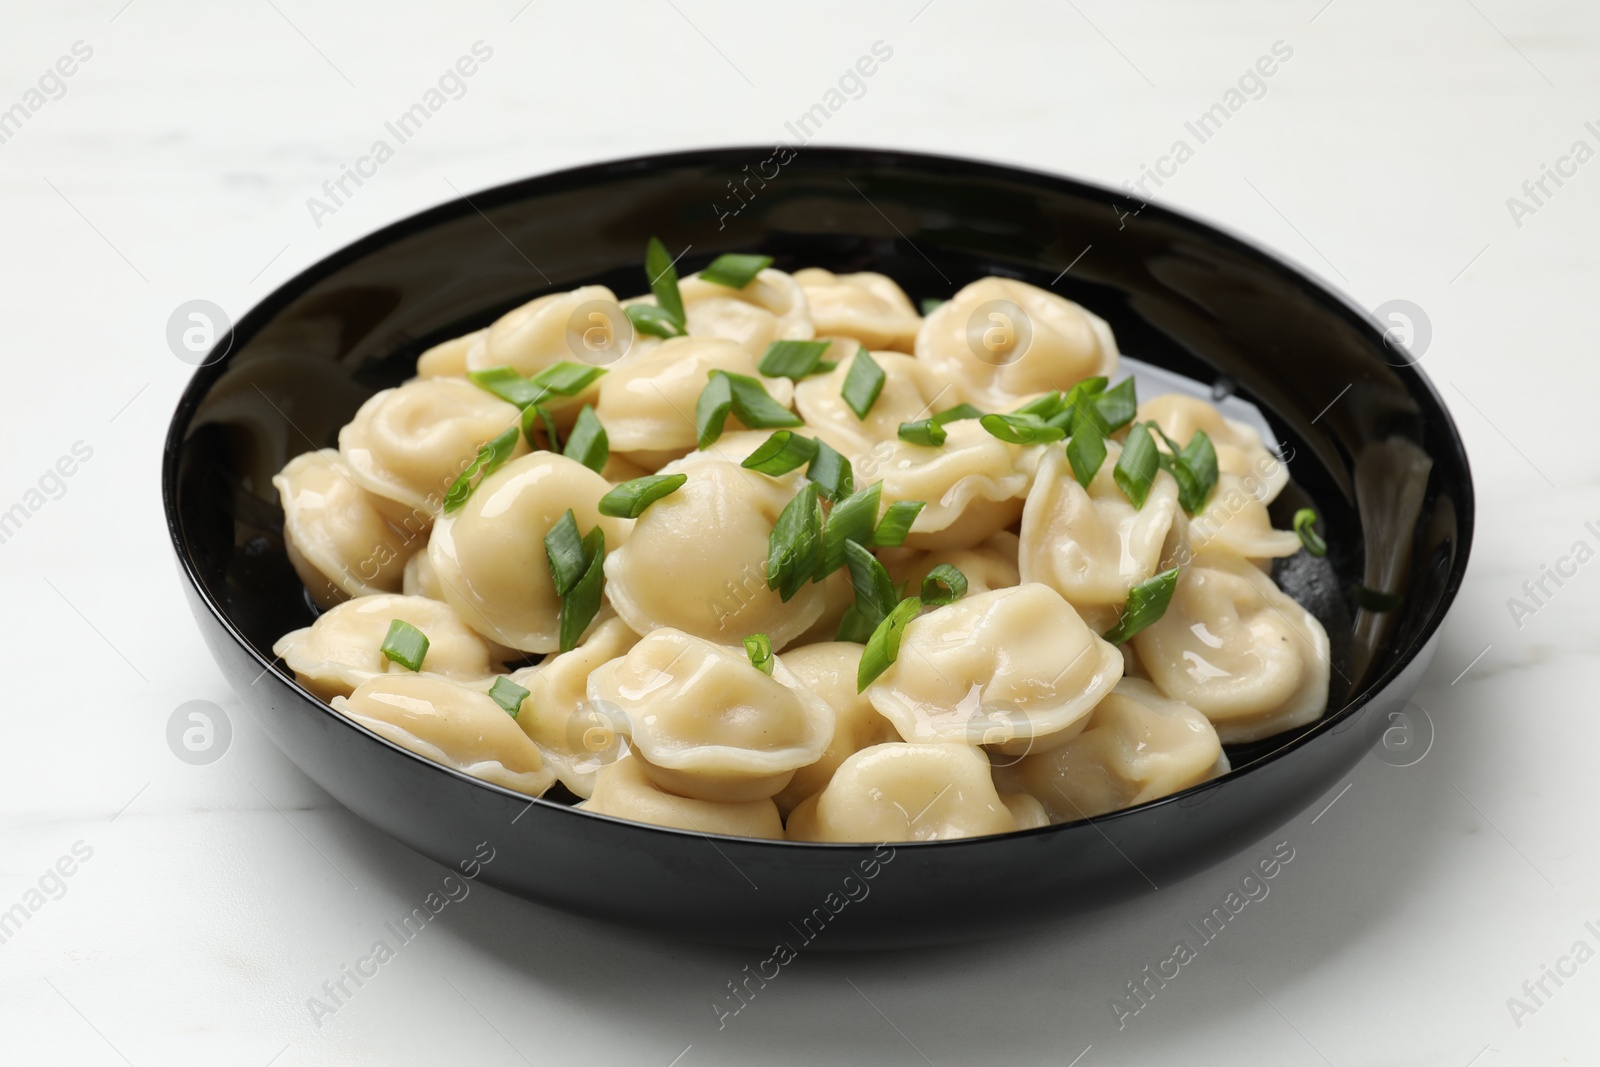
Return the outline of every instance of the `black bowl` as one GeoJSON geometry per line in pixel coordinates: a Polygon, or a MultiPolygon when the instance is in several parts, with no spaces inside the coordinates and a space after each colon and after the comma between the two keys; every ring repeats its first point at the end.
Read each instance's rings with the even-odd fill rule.
{"type": "Polygon", "coordinates": [[[1363,310],[1271,253],[1188,217],[1062,177],[959,159],[866,149],[748,149],[696,151],[594,165],[518,182],[446,204],[390,226],[313,266],[268,297],[223,338],[182,396],[167,438],[162,479],[166,514],[197,622],[225,675],[283,752],[343,805],[424,854],[454,867],[487,840],[496,851],[481,880],[547,905],[725,944],[863,948],[966,940],[1161,887],[1241,850],[1296,815],[1354,766],[1420,681],[1468,562],[1474,497],[1464,448],[1435,389],[1363,310]],[[533,800],[424,760],[336,714],[300,688],[270,652],[275,639],[313,615],[285,554],[272,476],[293,454],[330,444],[365,397],[410,375],[416,355],[543,292],[602,282],[622,295],[643,291],[642,251],[651,234],[684,253],[679,271],[694,270],[724,251],[762,251],[783,268],[883,271],[915,298],[944,297],[986,273],[1020,278],[1075,299],[1109,320],[1125,352],[1255,401],[1291,453],[1294,482],[1272,508],[1280,528],[1304,502],[1319,508],[1332,548],[1324,561],[1301,555],[1276,576],[1328,629],[1334,648],[1330,711],[1313,726],[1230,751],[1233,773],[1168,798],[1096,819],[988,838],[869,848],[712,837],[587,814],[552,800],[533,800]]]}

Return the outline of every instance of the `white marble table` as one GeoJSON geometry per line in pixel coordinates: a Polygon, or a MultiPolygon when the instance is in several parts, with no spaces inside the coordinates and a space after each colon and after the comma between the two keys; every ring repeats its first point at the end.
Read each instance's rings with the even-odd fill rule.
{"type": "Polygon", "coordinates": [[[458,4],[36,0],[7,9],[0,91],[2,512],[20,502],[28,516],[0,542],[0,642],[8,675],[0,798],[0,912],[20,903],[27,918],[0,943],[0,1059],[16,1064],[827,1063],[1539,1064],[1593,1062],[1600,962],[1569,956],[1578,941],[1600,950],[1596,666],[1600,563],[1581,567],[1530,615],[1514,620],[1507,601],[1580,542],[1600,546],[1593,414],[1600,372],[1594,353],[1600,163],[1568,159],[1576,140],[1600,149],[1600,10],[1576,3],[1465,0],[1110,4],[951,0],[765,5],[689,0],[584,5],[515,0],[458,4]],[[821,129],[817,142],[913,147],[1008,160],[1116,183],[1164,168],[1158,197],[1267,240],[1374,308],[1399,299],[1424,309],[1432,337],[1422,362],[1456,412],[1478,473],[1480,523],[1468,582],[1419,699],[1437,729],[1427,757],[1404,769],[1373,759],[1278,836],[1295,855],[1261,899],[1121,1028],[1111,1001],[1272,849],[1270,840],[1192,881],[1023,941],[876,957],[805,956],[719,1032],[709,1005],[749,955],[653,940],[544,911],[483,887],[453,905],[333,1013],[314,1019],[306,1004],[442,879],[442,870],[354,819],[287,763],[246,715],[208,658],[185,608],[160,517],[156,472],[162,431],[189,371],[163,338],[173,308],[200,297],[239,313],[305,265],[383,223],[464,191],[579,162],[681,146],[773,142],[879,40],[893,55],[821,129]],[[454,98],[333,212],[307,206],[478,40],[493,51],[454,98]],[[222,760],[196,767],[173,757],[165,731],[175,708],[194,699],[220,705],[233,733],[222,760]],[[1186,125],[1220,102],[1276,43],[1280,61],[1203,144],[1186,125]]]}

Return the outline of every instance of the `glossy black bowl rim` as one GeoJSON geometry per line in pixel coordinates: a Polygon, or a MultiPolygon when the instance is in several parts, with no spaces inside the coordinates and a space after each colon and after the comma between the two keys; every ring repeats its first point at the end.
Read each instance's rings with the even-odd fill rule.
{"type": "MultiPolygon", "coordinates": [[[[735,145],[697,148],[610,160],[547,172],[453,198],[380,227],[311,264],[260,300],[217,340],[207,360],[196,368],[177,404],[164,443],[161,477],[163,504],[169,535],[185,578],[229,636],[260,664],[330,718],[440,773],[519,801],[668,836],[712,838],[754,847],[837,851],[875,847],[858,843],[789,841],[705,833],[625,820],[511,790],[429,760],[349,719],[313,696],[271,658],[261,655],[237,628],[200,579],[179,524],[177,494],[180,449],[199,404],[228,363],[236,338],[252,336],[297,296],[328,275],[394,241],[463,215],[484,214],[480,207],[527,199],[659,167],[742,161],[770,150],[768,146],[735,145]]],[[[1156,800],[1095,817],[983,837],[891,843],[897,849],[980,848],[984,843],[1059,832],[1087,823],[1098,825],[1185,800],[1294,752],[1344,723],[1394,680],[1435,637],[1464,580],[1474,532],[1475,492],[1463,439],[1438,390],[1415,362],[1390,368],[1406,382],[1408,393],[1432,409],[1423,414],[1442,428],[1453,459],[1464,476],[1456,494],[1456,547],[1440,599],[1415,641],[1344,707],[1285,744],[1224,775],[1156,800]]],[[[1025,167],[965,157],[862,146],[803,147],[799,152],[853,166],[882,165],[969,172],[972,177],[997,178],[1106,198],[1111,205],[1129,200],[1127,194],[1097,183],[1025,167]]],[[[1305,281],[1372,331],[1375,346],[1385,346],[1385,328],[1364,308],[1312,270],[1225,225],[1192,213],[1141,201],[1140,214],[1203,232],[1208,238],[1265,261],[1278,271],[1305,281]]]]}

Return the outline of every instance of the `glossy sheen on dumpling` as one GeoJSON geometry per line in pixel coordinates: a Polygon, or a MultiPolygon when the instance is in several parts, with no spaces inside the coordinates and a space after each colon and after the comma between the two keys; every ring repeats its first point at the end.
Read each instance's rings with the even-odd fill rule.
{"type": "Polygon", "coordinates": [[[879,555],[898,587],[903,587],[908,595],[916,595],[931,570],[946,563],[959,569],[968,582],[967,593],[971,595],[1019,585],[1022,580],[1019,568],[1019,537],[1008,531],[1001,531],[977,547],[961,549],[881,551],[879,555]]]}
{"type": "Polygon", "coordinates": [[[1132,586],[1150,578],[1161,570],[1163,547],[1179,510],[1177,482],[1166,471],[1158,471],[1142,508],[1136,509],[1115,482],[1113,472],[1121,450],[1115,442],[1107,442],[1107,456],[1086,491],[1076,480],[1061,444],[1051,445],[1041,463],[1023,511],[1019,555],[1021,581],[1045,583],[1062,595],[1095,630],[1103,632],[1115,624],[1132,586]]]}
{"type": "Polygon", "coordinates": [[[894,352],[878,351],[869,354],[886,375],[882,390],[863,421],[844,400],[842,389],[859,350],[858,344],[833,345],[829,355],[839,363],[832,371],[804,379],[795,387],[795,406],[813,435],[820,437],[855,463],[881,442],[896,441],[900,424],[924,418],[955,405],[948,388],[932,371],[911,356],[894,352]]]}
{"type": "Polygon", "coordinates": [[[845,336],[871,348],[911,352],[922,319],[899,285],[885,275],[869,272],[837,275],[819,268],[805,268],[792,275],[804,292],[817,336],[845,336]]]}
{"type": "MultiPolygon", "coordinates": [[[[436,516],[451,485],[476,457],[480,447],[509,428],[519,426],[520,410],[466,380],[455,378],[416,379],[395,388],[381,391],[367,400],[339,434],[340,452],[363,488],[398,505],[400,515],[412,509],[423,516],[436,516]]],[[[529,449],[519,434],[513,454],[520,455],[529,449]]]]}
{"type": "Polygon", "coordinates": [[[1150,683],[1126,677],[1096,707],[1083,731],[1065,745],[1025,757],[1009,767],[998,760],[994,777],[1001,788],[1025,792],[1043,804],[1052,822],[1060,823],[1109,813],[1176,793],[1210,778],[1222,752],[1217,733],[1205,716],[1191,706],[1164,696],[1150,683]]]}
{"type": "Polygon", "coordinates": [[[789,840],[843,842],[891,842],[944,840],[1009,832],[1017,828],[1015,817],[998,794],[991,777],[989,762],[977,748],[962,744],[910,744],[895,742],[865,748],[844,760],[825,789],[795,807],[785,827],[789,840]]]}
{"type": "Polygon", "coordinates": [[[467,353],[487,332],[487,328],[445,341],[426,350],[417,358],[416,373],[419,378],[450,377],[463,378],[468,370],[467,353]]]}
{"type": "Polygon", "coordinates": [[[1224,744],[1254,741],[1316,720],[1326,708],[1331,652],[1327,635],[1316,618],[1276,587],[1272,580],[1249,562],[1228,555],[1201,556],[1183,569],[1165,615],[1132,638],[1142,664],[1161,693],[1196,707],[1213,723],[1224,744]]]}
{"type": "Polygon", "coordinates": [[[1234,474],[1221,474],[1212,494],[1201,511],[1184,525],[1184,537],[1193,552],[1219,552],[1251,559],[1279,558],[1293,555],[1301,549],[1300,537],[1292,531],[1274,529],[1265,504],[1245,488],[1243,480],[1234,474]]]}
{"type": "MultiPolygon", "coordinates": [[[[712,371],[721,370],[757,378],[757,354],[730,341],[715,338],[689,337],[668,339],[644,355],[616,367],[600,379],[596,413],[608,433],[611,448],[652,469],[695,448],[697,444],[696,405],[712,371]]],[[[788,379],[762,379],[767,392],[780,406],[788,406],[794,393],[788,379]]],[[[726,426],[730,431],[740,429],[738,420],[730,415],[726,426]]]]}
{"type": "Polygon", "coordinates": [[[496,673],[488,645],[446,604],[424,598],[394,594],[381,594],[351,599],[325,612],[311,626],[287,633],[273,645],[274,654],[283,659],[301,684],[325,702],[336,695],[347,695],[370,678],[408,670],[388,659],[380,650],[393,620],[399,619],[417,628],[430,640],[421,671],[463,682],[477,682],[496,673]]]}
{"type": "Polygon", "coordinates": [[[781,811],[787,813],[801,801],[824,788],[844,759],[865,747],[900,740],[893,727],[856,688],[857,672],[865,646],[851,642],[830,642],[802,646],[784,654],[783,662],[801,683],[825,702],[833,714],[834,726],[831,743],[818,760],[796,771],[792,780],[775,798],[781,811]]]}
{"type": "Polygon", "coordinates": [[[956,398],[990,412],[1008,412],[1040,394],[1055,390],[1066,390],[1085,378],[1114,375],[1120,355],[1108,324],[1082,307],[1053,293],[1019,281],[990,276],[971,283],[929,314],[917,335],[915,356],[955,388],[956,398]],[[992,303],[1004,300],[1021,312],[1022,321],[992,303]]]}
{"type": "Polygon", "coordinates": [[[573,511],[580,534],[586,535],[598,525],[604,530],[608,554],[625,540],[632,521],[600,516],[597,503],[612,487],[604,478],[576,461],[543,450],[512,461],[481,482],[463,506],[439,517],[427,549],[445,600],[476,630],[500,644],[527,652],[554,652],[559,646],[559,614],[561,603],[550,571],[544,543],[545,536],[568,509],[573,511]]]}
{"type": "Polygon", "coordinates": [[[732,337],[758,357],[774,340],[808,340],[816,336],[804,291],[792,275],[766,267],[743,289],[735,289],[705,280],[697,273],[681,280],[680,288],[690,335],[732,337]],[[752,333],[748,324],[758,322],[763,327],[752,333]],[[750,309],[764,313],[764,317],[749,316],[750,309]],[[737,328],[730,328],[730,322],[738,322],[737,328]]]}
{"type": "Polygon", "coordinates": [[[707,834],[775,839],[783,839],[783,829],[777,808],[771,799],[763,798],[742,802],[720,802],[682,797],[663,790],[646,776],[642,763],[636,757],[626,756],[602,768],[596,776],[592,796],[580,806],[583,810],[638,822],[707,834]]]}
{"type": "Polygon", "coordinates": [[[412,752],[485,781],[532,796],[539,796],[554,782],[554,774],[544,766],[540,752],[502,708],[488,696],[439,677],[405,674],[380,676],[362,684],[348,697],[334,697],[331,706],[352,720],[412,752]]]}
{"type": "Polygon", "coordinates": [[[517,718],[518,725],[537,746],[556,775],[575,795],[587,798],[593,793],[595,776],[602,767],[620,757],[625,751],[614,723],[587,699],[587,682],[594,669],[627,653],[640,637],[613,615],[598,622],[588,636],[575,648],[513,673],[510,679],[529,691],[517,718]]]}
{"type": "Polygon", "coordinates": [[[596,669],[589,677],[588,696],[628,734],[635,753],[647,762],[645,773],[660,786],[679,795],[719,801],[741,801],[773,796],[788,783],[794,771],[820,759],[831,740],[834,714],[820,698],[808,690],[778,660],[770,677],[753,666],[743,648],[731,649],[670,629],[658,629],[641,639],[627,654],[596,669]]]}
{"type": "MultiPolygon", "coordinates": [[[[1265,504],[1276,498],[1288,481],[1287,466],[1267,450],[1259,433],[1244,423],[1228,419],[1209,402],[1179,393],[1167,393],[1145,400],[1137,409],[1137,421],[1154,423],[1180,447],[1187,446],[1196,430],[1204,430],[1211,440],[1217,456],[1219,472],[1238,476],[1244,489],[1265,504]]],[[[1160,437],[1156,436],[1158,450],[1168,451],[1160,437]]]]}
{"type": "Polygon", "coordinates": [[[772,479],[709,455],[663,467],[663,474],[685,473],[689,479],[681,488],[651,505],[634,523],[628,543],[606,559],[605,570],[609,600],[626,623],[641,634],[666,626],[723,644],[739,646],[746,635],[763,632],[779,650],[812,625],[824,610],[825,596],[822,585],[808,582],[788,603],[766,585],[765,570],[772,528],[797,489],[793,481],[772,479]]]}
{"type": "Polygon", "coordinates": [[[604,286],[585,286],[569,291],[541,296],[503,315],[468,348],[465,357],[466,368],[477,372],[507,365],[524,376],[531,376],[560,362],[579,362],[602,366],[615,362],[617,356],[608,353],[597,355],[583,347],[580,340],[589,323],[575,321],[574,317],[585,304],[598,303],[595,312],[605,317],[606,325],[601,327],[609,331],[611,322],[622,320],[623,312],[612,291],[604,286]]]}
{"type": "Polygon", "coordinates": [[[918,516],[905,543],[907,547],[931,549],[964,548],[980,545],[1019,518],[1041,447],[1007,444],[989,434],[975,419],[947,424],[947,440],[941,447],[924,446],[897,440],[880,444],[870,459],[855,465],[856,484],[881,480],[883,507],[895,501],[922,500],[926,505],[918,516]]]}
{"type": "Polygon", "coordinates": [[[305,586],[320,606],[328,607],[350,597],[400,590],[407,558],[426,534],[426,521],[418,521],[418,529],[408,531],[387,521],[374,499],[360,487],[336,450],[325,449],[296,456],[273,479],[284,513],[284,534],[286,553],[305,586]]]}
{"type": "Polygon", "coordinates": [[[1096,635],[1061,596],[1047,586],[1034,583],[967,597],[928,612],[906,624],[897,660],[865,690],[869,699],[907,741],[922,743],[957,741],[970,745],[985,744],[1010,755],[1041,750],[1066,742],[1079,731],[1095,705],[1120,679],[1124,662],[1117,649],[1096,635]]]}

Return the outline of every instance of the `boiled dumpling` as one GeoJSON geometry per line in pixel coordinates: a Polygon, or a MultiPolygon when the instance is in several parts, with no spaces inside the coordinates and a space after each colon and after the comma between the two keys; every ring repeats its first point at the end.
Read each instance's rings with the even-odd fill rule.
{"type": "Polygon", "coordinates": [[[606,558],[605,569],[609,599],[622,619],[639,634],[667,626],[718,643],[738,646],[746,635],[763,632],[779,650],[813,625],[825,608],[824,586],[807,582],[788,603],[766,585],[765,572],[771,529],[797,490],[793,479],[774,479],[706,454],[664,467],[662,474],[685,473],[689,479],[681,488],[651,505],[634,523],[628,543],[606,558]]]}
{"type": "Polygon", "coordinates": [[[508,647],[527,652],[553,652],[559,648],[559,615],[561,604],[549,567],[544,538],[567,510],[573,510],[580,534],[586,535],[597,526],[604,530],[607,553],[621,546],[633,522],[599,515],[598,501],[612,486],[600,475],[572,459],[543,450],[510,462],[482,481],[462,507],[439,518],[427,548],[445,600],[478,632],[508,647]]]}
{"type": "Polygon", "coordinates": [[[464,378],[468,371],[467,352],[487,334],[487,329],[482,329],[441,343],[426,350],[418,358],[416,368],[417,378],[447,377],[464,378]]]}
{"type": "Polygon", "coordinates": [[[905,542],[906,547],[932,549],[968,548],[981,544],[1019,519],[1041,447],[1007,444],[989,434],[975,419],[947,424],[947,440],[942,446],[925,446],[897,440],[880,445],[870,461],[857,464],[854,473],[858,484],[881,480],[883,506],[901,500],[918,500],[926,502],[905,542]]]}
{"type": "Polygon", "coordinates": [[[1077,734],[1097,702],[1120,680],[1124,662],[1116,648],[1096,635],[1060,595],[1045,585],[1033,583],[971,596],[932,610],[906,624],[897,660],[867,688],[866,695],[907,741],[922,743],[957,741],[971,745],[984,744],[1009,755],[1042,750],[1064,743],[1077,734]]]}
{"type": "Polygon", "coordinates": [[[1244,487],[1244,480],[1233,474],[1220,474],[1214,491],[1201,511],[1184,524],[1184,536],[1192,552],[1221,552],[1255,560],[1292,556],[1302,548],[1299,535],[1294,532],[1274,529],[1265,504],[1244,487]]]}
{"type": "Polygon", "coordinates": [[[900,739],[895,729],[856,688],[857,672],[864,649],[862,645],[848,642],[827,642],[801,647],[785,653],[782,661],[806,687],[826,703],[833,714],[834,726],[831,743],[818,760],[796,771],[791,781],[775,798],[780,810],[786,814],[801,801],[825,788],[839,766],[847,757],[864,748],[900,739]]]}
{"type": "Polygon", "coordinates": [[[787,821],[787,838],[798,841],[863,842],[935,841],[1009,832],[1017,829],[1016,818],[998,794],[991,778],[989,763],[978,749],[961,743],[912,744],[893,742],[862,749],[845,759],[825,788],[796,807],[787,821]]]}
{"type": "Polygon", "coordinates": [[[833,371],[803,379],[795,388],[795,405],[811,432],[857,464],[880,443],[895,441],[901,424],[930,416],[957,403],[949,395],[949,388],[926,366],[910,356],[894,352],[876,352],[869,354],[885,374],[882,390],[863,421],[845,402],[842,389],[860,347],[852,343],[843,345],[835,344],[829,355],[839,363],[833,371]]]}
{"type": "Polygon", "coordinates": [[[1227,555],[1200,556],[1182,570],[1165,615],[1132,638],[1143,666],[1161,693],[1194,706],[1211,721],[1225,744],[1253,741],[1317,720],[1327,705],[1331,645],[1319,620],[1274,586],[1273,580],[1247,561],[1227,555]]]}
{"type": "MultiPolygon", "coordinates": [[[[1288,466],[1267,450],[1259,433],[1246,424],[1224,417],[1218,409],[1204,400],[1178,393],[1167,393],[1152,398],[1139,405],[1136,418],[1141,422],[1152,422],[1170,439],[1182,448],[1188,444],[1197,430],[1204,430],[1213,444],[1220,472],[1239,476],[1243,489],[1265,504],[1276,498],[1288,481],[1288,466]]],[[[1167,451],[1165,444],[1156,434],[1157,449],[1167,451]]]]}
{"type": "Polygon", "coordinates": [[[518,725],[540,749],[550,767],[568,789],[582,798],[591,796],[597,771],[626,752],[613,722],[587,700],[587,682],[594,669],[627,653],[640,637],[613,615],[598,622],[585,640],[575,648],[513,673],[510,679],[529,691],[517,719],[518,725]]]}
{"type": "Polygon", "coordinates": [[[407,668],[388,659],[381,650],[392,621],[398,619],[417,628],[430,640],[421,671],[462,682],[478,682],[495,674],[489,647],[446,603],[390,593],[354,598],[325,612],[311,626],[287,633],[273,645],[274,654],[283,659],[303,686],[324,701],[349,693],[368,679],[390,673],[407,672],[407,668]]]}
{"type": "Polygon", "coordinates": [[[380,676],[363,683],[349,696],[335,696],[331,705],[348,718],[418,755],[491,783],[537,798],[554,782],[554,773],[544,766],[539,750],[518,728],[515,722],[492,698],[443,678],[409,674],[380,676]]]}
{"type": "Polygon", "coordinates": [[[1008,531],[1001,531],[979,546],[967,549],[941,550],[915,550],[879,553],[897,586],[905,589],[907,595],[917,595],[924,580],[935,567],[947,564],[959,569],[968,582],[967,593],[971,595],[1017,586],[1023,581],[1019,569],[1019,537],[1008,531]]]}
{"type": "Polygon", "coordinates": [[[742,289],[735,289],[705,280],[698,273],[681,280],[680,291],[691,336],[714,336],[735,339],[758,357],[775,340],[808,340],[816,336],[805,294],[792,275],[767,267],[742,289]]]}
{"type": "Polygon", "coordinates": [[[795,771],[820,759],[832,737],[834,715],[825,702],[807,689],[777,659],[771,676],[753,666],[743,648],[732,649],[665,627],[649,633],[625,655],[599,667],[589,676],[588,697],[629,736],[634,752],[645,761],[644,772],[659,786],[679,795],[718,801],[742,801],[771,797],[788,784],[795,771]]]}
{"type": "Polygon", "coordinates": [[[626,756],[603,767],[595,777],[592,796],[579,806],[586,811],[654,825],[709,834],[774,839],[783,839],[783,829],[777,808],[770,798],[762,798],[741,802],[721,802],[682,797],[663,790],[646,775],[642,762],[634,756],[626,756]]]}
{"type": "Polygon", "coordinates": [[[611,324],[625,316],[612,291],[604,286],[584,286],[573,290],[542,296],[511,310],[478,335],[465,354],[466,369],[478,371],[507,366],[528,378],[560,362],[582,362],[605,367],[624,357],[620,351],[613,351],[617,339],[610,334],[611,324]],[[581,339],[590,322],[574,322],[574,316],[585,304],[598,304],[593,313],[603,316],[609,343],[597,351],[584,347],[581,339]]]}
{"type": "MultiPolygon", "coordinates": [[[[414,514],[422,519],[439,514],[446,494],[459,475],[474,461],[481,446],[520,423],[519,409],[462,378],[417,379],[370,397],[339,434],[339,450],[363,488],[389,502],[386,511],[404,522],[414,514]]],[[[519,433],[512,454],[527,453],[528,444],[519,433]]]]}
{"type": "Polygon", "coordinates": [[[437,573],[434,569],[425,547],[408,559],[403,572],[402,591],[407,597],[421,597],[440,601],[444,599],[442,588],[437,573]]]}
{"type": "Polygon", "coordinates": [[[1158,471],[1142,508],[1136,508],[1115,482],[1113,471],[1121,450],[1115,442],[1106,442],[1107,456],[1086,491],[1076,480],[1061,444],[1051,446],[1041,463],[1022,515],[1019,566],[1022,582],[1042,582],[1059,592],[1096,631],[1104,632],[1116,624],[1130,587],[1154,576],[1162,569],[1163,547],[1179,511],[1177,483],[1167,471],[1158,471]]]}
{"type": "Polygon", "coordinates": [[[407,558],[427,527],[409,531],[388,522],[373,497],[360,487],[336,450],[324,449],[294,457],[273,480],[284,511],[284,538],[287,555],[306,588],[321,607],[329,607],[349,597],[396,591],[401,587],[407,558]]]}
{"type": "Polygon", "coordinates": [[[1097,376],[1113,377],[1120,357],[1111,330],[1103,320],[1063,297],[1023,282],[989,276],[969,284],[927,316],[918,332],[915,356],[955,389],[955,398],[990,412],[1007,412],[1044,393],[1068,389],[1081,380],[1097,376]]]}
{"type": "Polygon", "coordinates": [[[870,348],[910,352],[922,320],[901,287],[885,275],[869,272],[836,275],[820,268],[806,268],[792,275],[804,292],[817,336],[845,336],[870,348]]]}
{"type": "Polygon", "coordinates": [[[1016,829],[1021,830],[1034,829],[1050,825],[1049,815],[1043,805],[1033,797],[1023,792],[999,793],[1002,802],[1011,813],[1016,822],[1016,829]]]}
{"type": "Polygon", "coordinates": [[[1025,793],[1041,801],[1052,822],[1060,823],[1109,813],[1176,793],[1211,778],[1223,751],[1216,732],[1204,715],[1191,706],[1163,696],[1151,683],[1126,677],[1096,707],[1082,733],[1061,747],[1027,756],[1009,766],[998,760],[994,776],[999,787],[1025,793]]]}

